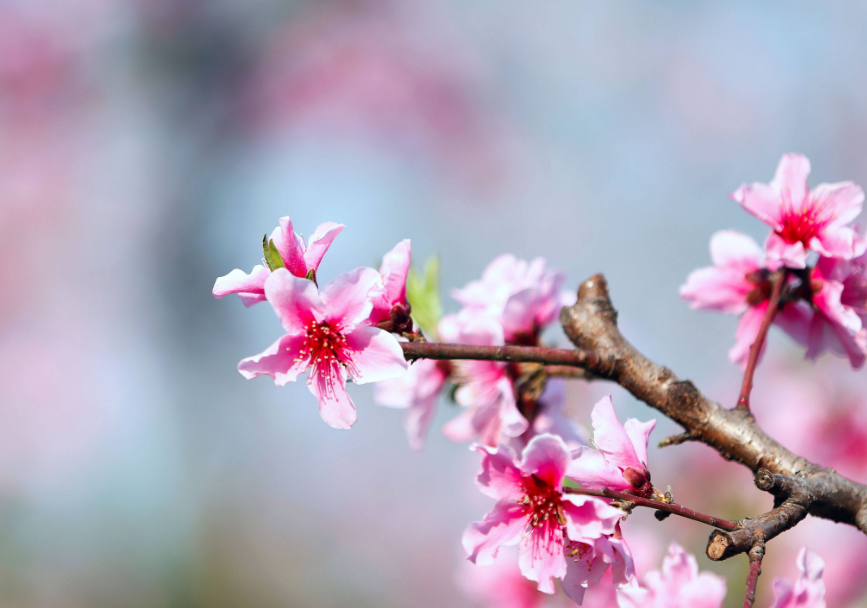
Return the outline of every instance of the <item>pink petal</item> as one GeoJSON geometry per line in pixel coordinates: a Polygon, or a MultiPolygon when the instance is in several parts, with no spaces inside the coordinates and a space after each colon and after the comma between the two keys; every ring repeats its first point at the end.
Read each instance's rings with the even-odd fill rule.
{"type": "Polygon", "coordinates": [[[518,543],[527,524],[527,519],[524,508],[520,505],[508,502],[498,502],[491,512],[487,514],[482,522],[472,524],[465,531],[462,538],[462,543],[470,561],[480,566],[492,564],[500,547],[514,545],[518,543]]]}
{"type": "Polygon", "coordinates": [[[279,219],[279,227],[272,234],[270,239],[274,241],[275,246],[280,254],[288,271],[293,275],[300,278],[305,278],[307,274],[308,269],[304,259],[304,244],[301,238],[294,231],[290,216],[286,216],[279,219]]]}
{"type": "Polygon", "coordinates": [[[517,334],[532,334],[535,327],[536,315],[539,304],[538,292],[532,288],[528,288],[508,297],[501,319],[506,339],[511,339],[517,334]]]}
{"type": "Polygon", "coordinates": [[[618,467],[622,470],[631,467],[641,469],[643,465],[639,460],[632,442],[615,414],[610,394],[606,396],[594,405],[591,416],[594,432],[593,441],[605,457],[608,462],[618,467]]]}
{"type": "Polygon", "coordinates": [[[806,268],[806,251],[802,242],[789,243],[776,233],[772,232],[768,237],[765,244],[765,249],[767,261],[767,265],[770,270],[776,271],[780,265],[795,269],[806,268]]]}
{"type": "Polygon", "coordinates": [[[392,407],[407,408],[405,416],[405,426],[410,445],[414,451],[421,451],[430,425],[433,420],[439,395],[446,380],[446,375],[435,360],[425,359],[413,363],[404,376],[377,383],[375,387],[375,397],[378,404],[392,407]]]}
{"type": "Polygon", "coordinates": [[[250,307],[260,302],[266,301],[267,299],[264,294],[256,294],[239,292],[238,297],[244,305],[246,307],[250,307]]]}
{"type": "Polygon", "coordinates": [[[219,299],[234,292],[247,297],[241,299],[247,307],[251,306],[257,302],[265,300],[264,285],[267,279],[271,274],[269,270],[260,265],[255,265],[249,275],[237,268],[228,274],[217,279],[213,288],[213,296],[219,299]]]}
{"type": "Polygon", "coordinates": [[[265,294],[274,309],[283,328],[290,334],[300,334],[306,332],[307,327],[312,323],[320,323],[324,318],[324,307],[314,284],[310,281],[293,276],[287,269],[279,268],[271,273],[265,284],[265,294]]]}
{"type": "Polygon", "coordinates": [[[830,225],[837,226],[844,226],[855,220],[861,213],[864,200],[864,193],[860,187],[852,182],[841,182],[830,184],[821,184],[815,188],[811,194],[811,198],[815,201],[825,201],[833,210],[833,219],[830,225]]]}
{"type": "Polygon", "coordinates": [[[624,517],[624,512],[609,505],[603,500],[594,497],[570,494],[565,494],[562,498],[562,505],[567,523],[567,534],[571,540],[579,542],[587,542],[606,534],[614,534],[618,522],[624,517]]]}
{"type": "Polygon", "coordinates": [[[362,267],[340,275],[323,287],[321,296],[327,307],[327,319],[341,329],[352,327],[369,316],[372,306],[370,293],[380,282],[379,272],[371,268],[362,267]]]}
{"type": "Polygon", "coordinates": [[[789,153],[783,155],[771,185],[784,201],[790,201],[794,211],[799,211],[803,209],[803,205],[808,202],[807,196],[808,192],[807,179],[811,169],[810,162],[804,155],[789,153]]]}
{"type": "Polygon", "coordinates": [[[448,422],[443,428],[444,435],[452,441],[462,443],[472,441],[477,435],[477,429],[473,423],[474,413],[469,411],[464,411],[463,413],[448,422]]]}
{"type": "Polygon", "coordinates": [[[389,252],[384,257],[380,269],[387,299],[392,303],[406,303],[406,283],[411,261],[411,244],[408,238],[399,243],[389,252]]]}
{"type": "Polygon", "coordinates": [[[634,448],[640,462],[642,462],[645,466],[648,465],[647,448],[650,434],[654,429],[656,425],[656,419],[642,423],[635,419],[628,419],[624,425],[624,428],[634,448]]]}
{"type": "Polygon", "coordinates": [[[346,226],[332,222],[326,222],[319,225],[313,235],[309,238],[304,258],[305,264],[308,270],[318,270],[322,258],[330,247],[333,241],[346,226]]]}
{"type": "Polygon", "coordinates": [[[350,429],[356,421],[357,415],[355,407],[346,390],[346,373],[344,367],[336,363],[328,364],[319,363],[308,376],[307,383],[310,390],[317,398],[319,405],[319,412],[324,421],[333,428],[342,429],[350,429]]]}
{"type": "Polygon", "coordinates": [[[351,364],[347,366],[349,374],[355,383],[362,384],[395,378],[403,376],[407,371],[408,365],[404,356],[402,347],[395,336],[383,330],[365,325],[357,325],[353,330],[345,335],[347,347],[352,351],[351,358],[351,364]]]}
{"type": "Polygon", "coordinates": [[[513,383],[507,377],[502,377],[497,382],[496,387],[500,395],[499,404],[499,417],[502,424],[502,433],[510,437],[517,437],[523,434],[527,430],[529,423],[517,408],[513,383]]]}
{"type": "Polygon", "coordinates": [[[841,299],[844,289],[843,283],[833,280],[825,279],[819,292],[813,295],[813,303],[832,324],[837,324],[853,334],[860,330],[862,326],[860,317],[850,308],[843,305],[841,299]]]}
{"type": "Polygon", "coordinates": [[[594,542],[598,551],[601,549],[603,556],[603,560],[611,565],[612,571],[612,578],[615,585],[626,584],[635,578],[634,561],[629,548],[624,539],[605,536],[594,542]]]}
{"type": "Polygon", "coordinates": [[[516,456],[512,450],[506,446],[495,448],[474,444],[470,449],[478,452],[482,457],[481,468],[476,478],[476,485],[482,493],[498,500],[520,502],[525,494],[523,475],[516,462],[516,456]]]}
{"type": "Polygon", "coordinates": [[[706,267],[691,272],[686,282],[680,289],[680,294],[682,298],[690,303],[691,308],[703,310],[718,310],[722,312],[733,314],[739,314],[746,310],[748,306],[746,296],[755,286],[747,281],[743,272],[726,268],[706,267]]]}
{"type": "Polygon", "coordinates": [[[298,375],[304,371],[309,364],[309,358],[299,359],[300,351],[306,340],[306,335],[286,335],[282,337],[260,354],[243,359],[238,365],[238,370],[245,378],[250,379],[264,375],[272,377],[278,386],[282,386],[297,379],[298,375]]]}
{"type": "Polygon", "coordinates": [[[772,587],[775,599],[769,608],[795,608],[794,588],[791,583],[783,579],[777,579],[773,580],[772,587]]]}
{"type": "Polygon", "coordinates": [[[730,196],[748,212],[761,220],[774,229],[780,228],[782,213],[781,202],[777,193],[769,184],[754,183],[750,185],[744,184],[730,196]]]}
{"type": "Polygon", "coordinates": [[[404,417],[404,424],[410,446],[413,451],[419,452],[423,449],[428,432],[431,425],[436,414],[436,409],[437,395],[416,401],[410,408],[408,408],[404,417]]]}
{"type": "Polygon", "coordinates": [[[711,259],[716,267],[728,267],[739,270],[743,270],[744,274],[759,269],[762,264],[762,250],[753,238],[733,230],[722,230],[717,232],[712,236],[710,244],[711,259]]]}
{"type": "Polygon", "coordinates": [[[865,242],[862,236],[857,234],[853,228],[842,226],[836,227],[828,227],[824,230],[811,241],[811,248],[826,256],[840,258],[848,260],[859,256],[864,252],[865,242]]]}
{"type": "Polygon", "coordinates": [[[806,302],[787,302],[777,314],[774,320],[774,324],[778,326],[797,342],[802,345],[807,345],[809,340],[809,334],[814,312],[806,302]]]}
{"type": "Polygon", "coordinates": [[[563,545],[563,536],[562,529],[544,524],[530,528],[529,533],[524,534],[520,541],[519,548],[519,564],[522,574],[530,580],[538,582],[538,588],[542,593],[555,594],[554,578],[561,578],[565,576],[567,568],[563,545]]]}
{"type": "Polygon", "coordinates": [[[621,470],[608,462],[602,452],[588,447],[580,447],[575,452],[575,458],[571,461],[567,470],[566,476],[584,488],[601,490],[606,488],[617,491],[631,489],[631,485],[625,480],[621,470]]]}
{"type": "Polygon", "coordinates": [[[745,367],[748,359],[750,346],[755,342],[768,307],[767,301],[754,307],[750,307],[741,317],[739,321],[736,333],[736,345],[730,350],[728,355],[730,362],[741,365],[745,367]]]}
{"type": "Polygon", "coordinates": [[[527,476],[534,475],[540,478],[551,487],[558,491],[562,490],[562,483],[571,459],[569,451],[565,443],[560,437],[553,435],[540,435],[533,438],[525,449],[520,467],[527,476]]]}

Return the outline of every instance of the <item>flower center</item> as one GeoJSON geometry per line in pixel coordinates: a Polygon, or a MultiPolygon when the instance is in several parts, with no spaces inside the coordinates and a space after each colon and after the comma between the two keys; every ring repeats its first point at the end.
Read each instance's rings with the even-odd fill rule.
{"type": "Polygon", "coordinates": [[[553,554],[557,551],[556,547],[562,546],[564,533],[563,529],[566,524],[566,520],[561,501],[560,493],[535,475],[525,479],[524,484],[525,494],[520,504],[525,506],[524,513],[527,519],[527,526],[524,533],[531,537],[532,554],[536,559],[541,558],[543,553],[553,554]]]}
{"type": "Polygon", "coordinates": [[[777,232],[787,243],[794,243],[801,242],[807,249],[812,239],[833,219],[833,209],[828,203],[827,199],[810,199],[805,207],[799,210],[795,209],[788,192],[783,193],[784,200],[781,227],[777,232]]]}
{"type": "Polygon", "coordinates": [[[344,335],[327,321],[319,323],[312,321],[308,326],[306,332],[306,340],[300,351],[298,361],[309,357],[310,366],[323,367],[331,367],[335,364],[347,365],[351,364],[349,348],[344,335]]]}

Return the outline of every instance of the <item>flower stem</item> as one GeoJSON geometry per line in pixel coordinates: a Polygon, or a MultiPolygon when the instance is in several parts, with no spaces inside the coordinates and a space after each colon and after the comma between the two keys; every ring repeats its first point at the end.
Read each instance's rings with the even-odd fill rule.
{"type": "Polygon", "coordinates": [[[564,487],[562,492],[570,494],[585,495],[611,498],[631,502],[638,506],[643,506],[670,513],[728,531],[738,530],[741,526],[736,522],[731,521],[703,514],[676,503],[667,503],[651,499],[635,496],[631,494],[613,491],[608,489],[594,490],[571,487],[564,487]]]}
{"type": "Polygon", "coordinates": [[[765,341],[771,324],[779,309],[780,297],[788,275],[788,271],[785,267],[778,271],[777,276],[774,281],[766,313],[755,341],[751,346],[740,393],[736,408],[750,410],[750,396],[753,386],[753,381],[760,353],[765,341]]]}
{"type": "Polygon", "coordinates": [[[763,544],[758,543],[749,551],[750,567],[746,585],[745,600],[744,598],[743,608],[752,608],[756,598],[756,590],[758,578],[761,572],[761,565],[765,550],[763,544]]]}

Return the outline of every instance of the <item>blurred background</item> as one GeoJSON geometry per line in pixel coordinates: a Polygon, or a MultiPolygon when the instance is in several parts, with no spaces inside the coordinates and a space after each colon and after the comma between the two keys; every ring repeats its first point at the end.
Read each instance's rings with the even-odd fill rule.
{"type": "MultiPolygon", "coordinates": [[[[439,432],[457,410],[444,401],[424,453],[414,454],[407,445],[400,412],[374,405],[370,387],[350,387],[360,419],[349,433],[325,426],[304,383],[278,388],[266,379],[246,381],[234,370],[239,359],[261,351],[282,333],[271,308],[211,298],[215,277],[259,263],[261,238],[286,214],[305,235],[326,220],[347,224],[319,268],[322,279],[377,260],[401,239],[411,238],[416,260],[441,255],[444,292],[473,280],[498,253],[545,257],[577,284],[599,270],[607,275],[625,334],[643,350],[727,405],[735,402],[741,374],[725,357],[734,340],[735,318],[692,312],[677,294],[689,271],[709,264],[708,243],[713,231],[732,227],[763,240],[766,228],[727,197],[742,182],[769,181],[782,152],[804,152],[813,162],[812,182],[867,181],[867,9],[863,2],[520,2],[512,0],[404,0],[397,2],[266,0],[0,0],[0,582],[2,608],[153,607],[467,607],[476,605],[462,593],[461,531],[492,506],[472,485],[479,458],[439,432]]],[[[759,422],[786,445],[857,480],[867,481],[867,381],[831,356],[812,366],[801,361],[802,351],[774,329],[768,358],[758,372],[755,405],[759,422]]],[[[676,500],[723,517],[740,518],[771,507],[744,468],[726,463],[707,447],[692,445],[650,451],[654,483],[671,486],[676,500]]],[[[829,607],[867,606],[867,539],[850,528],[811,519],[769,545],[758,606],[768,606],[773,577],[796,578],[795,555],[806,544],[826,560],[829,607]]],[[[728,576],[730,606],[742,603],[746,559],[714,564],[702,556],[708,528],[637,512],[624,524],[641,572],[657,568],[672,539],[697,553],[700,568],[728,576]]],[[[616,386],[571,386],[569,408],[586,426],[594,400],[611,390],[620,416],[656,417],[616,386]]],[[[651,443],[677,430],[661,420],[651,443]]]]}

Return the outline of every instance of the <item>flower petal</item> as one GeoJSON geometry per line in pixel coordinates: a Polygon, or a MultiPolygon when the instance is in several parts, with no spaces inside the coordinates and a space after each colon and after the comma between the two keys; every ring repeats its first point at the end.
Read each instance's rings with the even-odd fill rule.
{"type": "Polygon", "coordinates": [[[742,270],[746,273],[760,268],[762,263],[762,250],[752,237],[733,230],[722,230],[717,232],[712,236],[710,244],[711,258],[715,266],[732,268],[742,270]]]}
{"type": "Polygon", "coordinates": [[[282,386],[297,379],[298,375],[304,371],[309,365],[309,358],[300,358],[300,351],[306,340],[306,335],[286,335],[282,337],[260,354],[243,359],[238,365],[238,370],[245,378],[250,379],[264,375],[270,376],[278,386],[282,386]]]}
{"type": "Polygon", "coordinates": [[[309,238],[304,257],[305,264],[308,270],[318,270],[322,258],[330,247],[333,241],[345,227],[343,224],[339,224],[332,222],[326,222],[319,225],[313,235],[309,238]]]}
{"type": "MultiPolygon", "coordinates": [[[[755,341],[758,335],[762,322],[767,310],[768,305],[767,301],[754,307],[750,307],[741,317],[739,321],[736,333],[736,343],[730,350],[728,355],[730,362],[741,365],[745,368],[749,355],[749,350],[751,346],[755,341]]],[[[763,352],[766,345],[766,343],[763,347],[763,352]]]]}
{"type": "Polygon", "coordinates": [[[656,419],[641,423],[636,419],[628,419],[624,425],[624,428],[631,441],[639,460],[646,466],[648,465],[647,448],[650,434],[654,429],[657,423],[656,419]]]}
{"type": "Polygon", "coordinates": [[[534,475],[540,478],[549,486],[558,491],[562,490],[562,483],[571,459],[568,448],[563,440],[558,436],[546,434],[534,437],[523,451],[523,456],[520,468],[527,476],[534,475]]]}
{"type": "Polygon", "coordinates": [[[581,542],[591,541],[605,534],[614,534],[617,524],[624,515],[623,511],[611,506],[601,499],[593,497],[573,494],[565,494],[562,498],[562,504],[567,524],[567,534],[571,540],[581,542]]]}
{"type": "Polygon", "coordinates": [[[291,219],[288,215],[279,219],[279,227],[274,231],[270,237],[282,258],[287,269],[292,275],[301,278],[305,278],[308,270],[304,260],[304,247],[303,240],[294,231],[291,219]]]}
{"type": "Polygon", "coordinates": [[[496,557],[500,547],[518,544],[527,522],[524,506],[508,502],[498,502],[491,512],[487,514],[482,522],[471,524],[465,531],[462,538],[462,544],[469,556],[468,560],[478,565],[490,565],[496,557]]]}
{"type": "Polygon", "coordinates": [[[401,377],[407,372],[408,365],[404,356],[402,347],[395,336],[383,330],[366,325],[361,324],[345,335],[347,348],[351,351],[351,363],[347,367],[349,374],[357,384],[362,384],[401,377]]]}
{"type": "Polygon", "coordinates": [[[594,405],[591,416],[594,432],[593,441],[605,457],[607,461],[623,470],[629,467],[643,468],[630,438],[615,414],[610,394],[606,396],[594,405]]]}
{"type": "Polygon", "coordinates": [[[317,398],[319,405],[319,412],[324,421],[333,428],[342,429],[350,429],[356,421],[357,415],[356,409],[346,390],[346,373],[344,367],[335,362],[329,364],[319,363],[308,376],[307,383],[310,390],[317,398]]]}
{"type": "Polygon", "coordinates": [[[740,314],[748,308],[747,293],[756,287],[745,279],[745,273],[727,268],[706,267],[692,271],[680,289],[680,294],[683,299],[689,302],[691,308],[702,310],[718,310],[725,313],[734,314],[740,314]]]}
{"type": "Polygon", "coordinates": [[[749,213],[758,218],[776,230],[780,227],[782,214],[780,198],[774,188],[766,184],[755,183],[742,185],[730,197],[737,202],[749,213]]]}
{"type": "Polygon", "coordinates": [[[805,156],[793,153],[788,153],[783,155],[778,165],[775,176],[771,184],[772,188],[779,194],[783,201],[790,202],[794,211],[801,211],[804,205],[808,203],[808,190],[807,179],[811,169],[810,162],[805,156]]]}
{"type": "Polygon", "coordinates": [[[621,470],[608,462],[601,451],[587,447],[580,447],[574,452],[575,456],[567,470],[566,476],[586,489],[596,489],[600,490],[606,488],[617,491],[631,489],[631,485],[624,479],[621,470]]]}
{"type": "Polygon", "coordinates": [[[783,239],[779,234],[772,232],[766,240],[765,249],[767,261],[767,267],[772,271],[776,271],[780,265],[795,269],[801,269],[806,267],[806,249],[801,241],[790,243],[783,239]]]}
{"type": "Polygon", "coordinates": [[[274,309],[283,328],[290,334],[299,334],[304,333],[310,324],[321,322],[324,318],[324,307],[314,284],[310,281],[293,276],[287,269],[279,268],[270,274],[265,284],[265,294],[274,309]]]}
{"type": "Polygon", "coordinates": [[[836,226],[844,226],[855,220],[861,213],[864,200],[864,193],[862,189],[851,181],[828,184],[824,183],[816,187],[811,194],[811,198],[815,201],[826,201],[833,210],[833,218],[829,224],[836,226]]]}
{"type": "Polygon", "coordinates": [[[477,486],[482,493],[498,500],[520,502],[526,492],[524,488],[524,478],[521,470],[516,462],[516,455],[509,447],[500,445],[496,448],[475,444],[470,449],[478,452],[482,457],[481,468],[475,480],[477,486]]]}
{"type": "Polygon", "coordinates": [[[242,300],[247,307],[265,300],[264,285],[271,272],[261,265],[255,265],[250,274],[244,273],[241,269],[236,269],[224,276],[216,279],[212,292],[215,298],[219,299],[234,293],[244,296],[242,300]]]}
{"type": "Polygon", "coordinates": [[[327,305],[327,319],[341,329],[350,328],[368,317],[372,307],[371,292],[380,282],[380,277],[378,272],[372,268],[362,267],[347,273],[341,274],[323,287],[321,295],[322,299],[327,305]]]}
{"type": "Polygon", "coordinates": [[[519,549],[519,564],[522,574],[530,580],[538,582],[539,591],[549,594],[555,594],[554,578],[563,578],[566,574],[566,562],[563,545],[563,533],[561,527],[546,524],[542,524],[531,528],[520,540],[519,549]]]}

